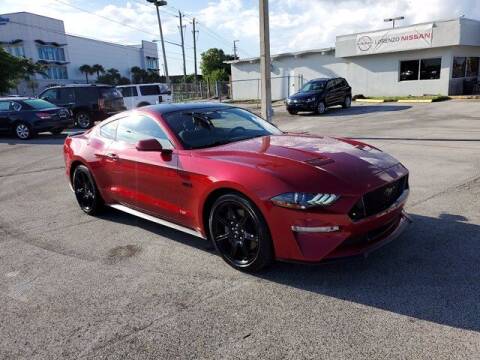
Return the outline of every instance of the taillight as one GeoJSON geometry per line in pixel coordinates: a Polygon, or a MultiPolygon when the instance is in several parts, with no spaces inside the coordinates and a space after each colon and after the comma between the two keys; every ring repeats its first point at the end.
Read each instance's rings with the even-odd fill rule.
{"type": "Polygon", "coordinates": [[[104,110],[105,108],[105,99],[103,98],[99,98],[98,102],[98,106],[100,110],[104,110]]]}
{"type": "Polygon", "coordinates": [[[40,112],[36,113],[36,116],[41,119],[50,119],[52,118],[52,114],[44,112],[40,112]]]}

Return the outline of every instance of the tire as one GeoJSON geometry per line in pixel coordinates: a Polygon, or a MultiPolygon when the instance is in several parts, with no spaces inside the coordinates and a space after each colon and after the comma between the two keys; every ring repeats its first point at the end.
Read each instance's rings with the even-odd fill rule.
{"type": "Polygon", "coordinates": [[[350,108],[351,106],[351,102],[352,100],[350,95],[347,95],[344,100],[343,104],[342,105],[343,108],[350,108]]]}
{"type": "Polygon", "coordinates": [[[216,250],[229,265],[238,270],[246,272],[257,272],[271,264],[274,258],[274,252],[269,230],[267,225],[261,213],[252,202],[243,196],[232,193],[220,196],[213,204],[209,213],[208,224],[209,236],[216,250]]]}
{"type": "Polygon", "coordinates": [[[319,101],[315,110],[315,113],[318,114],[324,114],[326,111],[326,107],[324,102],[323,101],[319,101]]]}
{"type": "Polygon", "coordinates": [[[100,194],[92,176],[87,167],[83,165],[80,165],[75,168],[72,178],[72,186],[78,203],[83,212],[89,215],[95,215],[101,212],[104,207],[104,202],[100,194]]]}
{"type": "Polygon", "coordinates": [[[24,122],[16,122],[13,127],[13,131],[16,137],[21,140],[26,140],[31,139],[34,135],[33,131],[31,128],[31,126],[24,122]]]}
{"type": "Polygon", "coordinates": [[[294,110],[287,110],[290,115],[297,115],[298,113],[298,111],[294,110]]]}
{"type": "Polygon", "coordinates": [[[76,123],[79,128],[83,129],[87,129],[91,128],[94,124],[90,114],[89,113],[84,111],[79,111],[75,116],[76,123]]]}
{"type": "Polygon", "coordinates": [[[54,135],[58,135],[62,133],[64,129],[54,129],[49,132],[52,133],[54,135]]]}

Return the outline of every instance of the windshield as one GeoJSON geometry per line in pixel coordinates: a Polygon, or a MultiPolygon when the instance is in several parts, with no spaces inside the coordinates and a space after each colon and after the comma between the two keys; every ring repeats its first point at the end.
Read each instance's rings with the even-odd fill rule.
{"type": "Polygon", "coordinates": [[[309,81],[311,82],[307,82],[300,90],[300,92],[305,92],[318,91],[323,90],[326,84],[326,81],[309,81]]]}
{"type": "Polygon", "coordinates": [[[29,99],[22,101],[33,109],[39,110],[44,109],[49,109],[54,108],[57,106],[56,105],[41,99],[29,99]]]}
{"type": "Polygon", "coordinates": [[[198,109],[191,111],[186,111],[170,113],[163,116],[169,126],[182,143],[185,149],[195,149],[211,147],[238,141],[262,136],[283,134],[280,130],[273,125],[265,121],[254,114],[239,108],[223,108],[221,109],[198,109]]]}

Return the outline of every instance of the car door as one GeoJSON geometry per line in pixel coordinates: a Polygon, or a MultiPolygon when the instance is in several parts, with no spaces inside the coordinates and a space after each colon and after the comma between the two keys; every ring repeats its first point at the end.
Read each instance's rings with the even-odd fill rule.
{"type": "Polygon", "coordinates": [[[326,89],[325,100],[326,106],[331,106],[335,104],[336,99],[335,84],[335,80],[333,79],[331,80],[329,80],[326,85],[326,89]]]}
{"type": "Polygon", "coordinates": [[[0,101],[0,131],[5,132],[9,130],[10,130],[10,101],[0,101]]]}
{"type": "Polygon", "coordinates": [[[178,173],[178,156],[169,139],[157,120],[143,114],[134,114],[127,117],[120,119],[115,142],[108,148],[107,155],[113,158],[115,163],[115,169],[112,176],[114,184],[113,195],[118,203],[160,218],[175,222],[179,221],[181,215],[177,195],[181,188],[181,180],[178,173]],[[168,154],[155,151],[140,151],[135,147],[139,140],[152,139],[158,139],[164,149],[169,149],[173,151],[168,154]]]}

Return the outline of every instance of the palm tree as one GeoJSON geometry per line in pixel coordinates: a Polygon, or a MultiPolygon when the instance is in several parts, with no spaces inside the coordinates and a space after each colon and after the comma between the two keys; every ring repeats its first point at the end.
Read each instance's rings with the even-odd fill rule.
{"type": "Polygon", "coordinates": [[[105,70],[103,66],[99,64],[95,64],[91,67],[92,69],[92,71],[96,73],[97,77],[97,81],[101,73],[105,73],[105,70]]]}
{"type": "Polygon", "coordinates": [[[94,72],[91,66],[86,64],[83,65],[79,67],[80,72],[85,74],[86,78],[86,82],[88,83],[88,77],[89,73],[90,75],[94,73],[94,72]]]}

